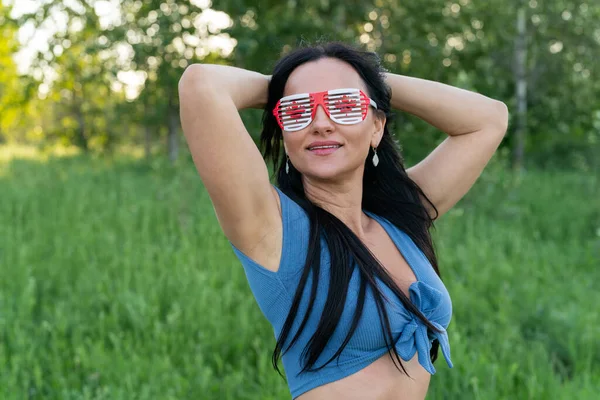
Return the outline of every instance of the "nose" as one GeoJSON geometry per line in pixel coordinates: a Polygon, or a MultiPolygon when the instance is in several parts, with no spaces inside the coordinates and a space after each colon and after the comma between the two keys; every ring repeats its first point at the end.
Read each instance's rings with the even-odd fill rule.
{"type": "Polygon", "coordinates": [[[325,111],[325,110],[321,104],[317,106],[312,124],[313,130],[323,130],[328,131],[333,129],[333,121],[329,117],[325,111]]]}

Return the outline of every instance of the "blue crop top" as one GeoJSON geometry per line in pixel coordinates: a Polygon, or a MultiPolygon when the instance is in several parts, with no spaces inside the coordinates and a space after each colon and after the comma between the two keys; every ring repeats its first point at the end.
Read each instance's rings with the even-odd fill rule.
{"type": "MultiPolygon", "coordinates": [[[[409,360],[417,353],[419,362],[429,373],[434,374],[435,369],[430,359],[430,348],[434,339],[438,339],[445,360],[451,368],[450,351],[446,329],[451,320],[452,306],[448,292],[426,257],[407,235],[387,220],[364,210],[367,215],[379,222],[396,245],[413,271],[417,279],[409,288],[410,299],[441,333],[430,330],[418,318],[407,311],[391,289],[377,278],[380,289],[392,303],[384,301],[398,354],[404,360],[409,360]]],[[[363,312],[353,335],[341,354],[339,360],[335,359],[318,372],[305,372],[298,375],[302,368],[301,353],[317,326],[326,300],[329,283],[329,253],[325,240],[321,236],[321,266],[313,312],[297,341],[282,357],[286,378],[293,399],[314,388],[350,375],[366,367],[387,352],[384,336],[371,288],[367,287],[363,312]]],[[[283,244],[279,270],[275,272],[268,270],[245,255],[230,242],[236,255],[242,263],[250,287],[263,314],[272,325],[275,337],[279,337],[292,302],[308,252],[309,224],[308,216],[302,208],[277,187],[281,202],[283,233],[283,244]]],[[[333,356],[349,331],[358,296],[359,278],[358,268],[354,268],[350,281],[345,305],[340,321],[314,367],[319,367],[333,356]]],[[[283,348],[287,349],[288,344],[295,335],[307,310],[313,274],[309,275],[292,329],[283,348]]]]}

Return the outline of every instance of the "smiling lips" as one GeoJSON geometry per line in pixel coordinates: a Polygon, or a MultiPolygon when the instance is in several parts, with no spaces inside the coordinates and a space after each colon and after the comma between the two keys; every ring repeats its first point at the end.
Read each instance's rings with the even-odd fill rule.
{"type": "Polygon", "coordinates": [[[307,149],[312,150],[313,148],[320,147],[324,147],[335,146],[339,147],[342,145],[339,142],[330,140],[324,141],[319,141],[321,140],[317,141],[314,141],[307,146],[307,149]]]}
{"type": "Polygon", "coordinates": [[[312,153],[316,155],[326,155],[330,154],[334,152],[342,146],[338,144],[339,145],[322,145],[309,147],[308,150],[312,153]]]}

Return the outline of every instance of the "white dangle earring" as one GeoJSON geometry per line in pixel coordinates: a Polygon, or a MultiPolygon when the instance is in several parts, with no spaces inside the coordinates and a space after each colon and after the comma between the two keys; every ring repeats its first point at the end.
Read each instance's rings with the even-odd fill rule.
{"type": "Polygon", "coordinates": [[[374,152],[374,155],[372,159],[372,162],[375,167],[378,165],[379,161],[378,154],[377,156],[376,148],[374,147],[372,147],[374,152]]]}
{"type": "Polygon", "coordinates": [[[289,157],[286,153],[286,166],[285,168],[286,174],[289,174],[289,157]]]}

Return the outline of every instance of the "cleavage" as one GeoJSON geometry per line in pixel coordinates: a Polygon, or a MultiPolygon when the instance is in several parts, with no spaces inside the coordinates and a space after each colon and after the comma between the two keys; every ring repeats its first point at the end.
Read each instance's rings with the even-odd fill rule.
{"type": "Polygon", "coordinates": [[[409,297],[409,289],[410,285],[417,281],[415,274],[391,238],[378,221],[373,220],[374,224],[374,231],[368,238],[364,240],[364,243],[375,256],[391,278],[407,297],[409,297]]]}

